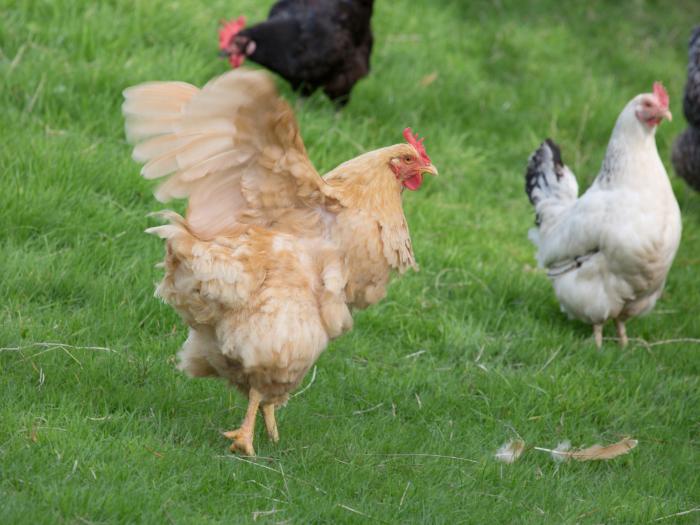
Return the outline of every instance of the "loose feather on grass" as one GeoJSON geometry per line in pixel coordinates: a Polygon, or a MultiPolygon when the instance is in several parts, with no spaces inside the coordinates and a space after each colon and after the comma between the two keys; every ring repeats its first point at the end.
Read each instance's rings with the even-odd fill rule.
{"type": "MultiPolygon", "coordinates": [[[[552,459],[557,462],[563,462],[573,459],[577,461],[585,461],[608,460],[628,453],[637,446],[638,440],[627,437],[616,443],[607,446],[603,446],[599,444],[586,448],[572,450],[570,441],[566,440],[559,443],[555,449],[551,449],[540,447],[532,447],[536,450],[547,452],[551,455],[552,459]]],[[[494,458],[498,461],[504,463],[511,464],[518,460],[525,450],[525,443],[521,438],[504,443],[495,453],[494,458]]]]}
{"type": "Polygon", "coordinates": [[[525,448],[525,442],[521,440],[512,440],[503,444],[497,451],[495,455],[495,459],[500,462],[511,464],[518,460],[525,448]]]}
{"type": "Polygon", "coordinates": [[[537,447],[533,447],[537,450],[549,452],[555,461],[567,461],[571,459],[578,461],[585,461],[608,460],[628,453],[637,446],[638,440],[627,437],[618,442],[607,446],[596,444],[590,447],[582,449],[571,450],[571,443],[568,441],[561,442],[554,450],[537,447]]]}
{"type": "Polygon", "coordinates": [[[554,461],[558,462],[562,462],[568,459],[568,454],[571,448],[571,443],[568,439],[559,443],[555,449],[551,451],[551,456],[554,461]]]}

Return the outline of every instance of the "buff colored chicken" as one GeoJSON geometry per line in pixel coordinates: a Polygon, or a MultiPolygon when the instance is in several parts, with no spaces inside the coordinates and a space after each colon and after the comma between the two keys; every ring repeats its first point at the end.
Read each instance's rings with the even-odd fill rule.
{"type": "Polygon", "coordinates": [[[168,177],[155,193],[162,203],[174,198],[188,198],[186,218],[172,212],[163,212],[170,224],[146,230],[166,240],[165,275],[155,293],[176,309],[189,326],[189,335],[179,354],[180,368],[195,377],[212,376],[226,379],[248,397],[248,408],[241,427],[223,434],[233,441],[231,450],[254,456],[253,437],[257,411],[261,410],[270,440],[279,441],[274,409],[284,404],[330,341],[353,327],[350,308],[370,306],[383,298],[392,272],[417,268],[402,204],[402,189],[418,190],[426,173],[438,174],[420,141],[405,129],[406,142],[370,152],[342,164],[322,178],[309,160],[291,109],[279,96],[267,73],[239,69],[212,80],[202,90],[182,82],[149,82],[124,91],[127,138],[134,144],[133,159],[145,163],[141,174],[148,179],[168,177]]]}

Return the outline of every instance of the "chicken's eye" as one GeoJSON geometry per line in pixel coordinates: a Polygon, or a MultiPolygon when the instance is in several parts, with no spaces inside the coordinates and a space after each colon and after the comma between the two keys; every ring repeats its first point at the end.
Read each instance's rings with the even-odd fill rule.
{"type": "Polygon", "coordinates": [[[403,160],[405,161],[403,162],[410,163],[412,159],[409,155],[405,156],[403,160]]]}

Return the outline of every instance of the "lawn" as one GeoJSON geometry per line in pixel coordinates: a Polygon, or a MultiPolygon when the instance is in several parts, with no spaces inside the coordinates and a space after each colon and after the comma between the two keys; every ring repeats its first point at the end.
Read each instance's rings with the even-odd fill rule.
{"type": "Polygon", "coordinates": [[[216,21],[244,13],[253,21],[263,18],[271,1],[152,1],[0,0],[0,291],[0,523],[332,523],[355,522],[458,523],[698,523],[700,515],[700,303],[700,198],[670,173],[683,215],[683,238],[662,299],[652,314],[627,325],[633,341],[623,352],[611,339],[597,352],[588,326],[564,318],[545,275],[535,270],[534,249],[526,237],[534,215],[522,188],[527,155],[548,135],[556,139],[584,189],[595,178],[614,121],[626,102],[661,79],[668,88],[675,120],[660,127],[656,142],[669,171],[671,142],[683,128],[681,95],[685,80],[687,37],[700,16],[698,1],[613,2],[378,0],[373,23],[376,38],[371,75],[356,87],[351,103],[339,116],[320,94],[302,103],[280,80],[280,90],[295,106],[311,158],[322,172],[359,153],[401,141],[401,130],[408,125],[426,137],[427,150],[442,174],[403,200],[421,270],[394,281],[384,302],[357,315],[354,331],[331,344],[298,394],[279,414],[281,443],[270,445],[259,423],[254,460],[232,456],[219,432],[240,422],[246,401],[217,381],[188,379],[174,368],[174,357],[187,332],[173,311],[152,296],[163,244],[142,232],[155,221],[145,216],[162,206],[152,198],[152,184],[140,178],[123,135],[121,90],[141,81],[175,79],[201,84],[228,68],[216,55],[216,21]],[[521,436],[529,446],[552,447],[566,438],[576,445],[612,442],[629,435],[640,441],[634,452],[609,462],[559,464],[532,448],[513,466],[494,462],[493,453],[506,439],[521,436]]]}

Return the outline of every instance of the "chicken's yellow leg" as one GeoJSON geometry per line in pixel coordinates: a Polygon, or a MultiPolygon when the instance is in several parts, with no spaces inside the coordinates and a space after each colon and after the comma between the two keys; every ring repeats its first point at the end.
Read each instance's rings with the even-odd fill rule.
{"type": "Polygon", "coordinates": [[[625,323],[619,319],[615,319],[615,322],[620,346],[623,348],[627,346],[628,342],[628,336],[627,338],[625,323]]]}
{"type": "Polygon", "coordinates": [[[230,448],[231,452],[239,452],[249,456],[254,456],[255,452],[253,446],[253,441],[255,421],[259,405],[262,399],[262,394],[252,387],[249,392],[249,402],[244,420],[240,428],[222,434],[227,438],[234,441],[230,448]]]}
{"type": "Polygon", "coordinates": [[[593,326],[594,338],[597,349],[601,350],[603,339],[603,324],[594,324],[593,326]]]}
{"type": "Polygon", "coordinates": [[[263,415],[268,435],[271,441],[275,443],[279,442],[279,435],[275,418],[275,405],[271,403],[269,404],[263,404],[261,408],[263,415]]]}

